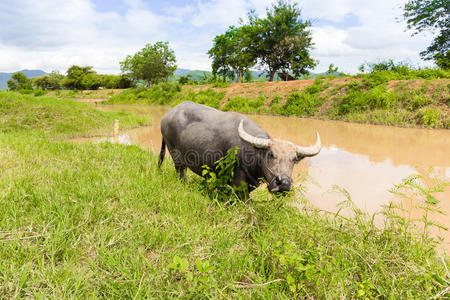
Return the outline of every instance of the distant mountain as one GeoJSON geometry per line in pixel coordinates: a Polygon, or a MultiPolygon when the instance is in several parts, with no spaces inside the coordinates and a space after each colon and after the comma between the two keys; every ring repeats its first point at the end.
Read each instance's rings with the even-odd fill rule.
{"type": "Polygon", "coordinates": [[[191,75],[192,77],[192,79],[200,79],[203,75],[203,73],[211,74],[211,72],[209,71],[196,70],[182,69],[178,69],[174,72],[174,76],[177,80],[180,76],[184,76],[191,75]]]}
{"type": "MultiPolygon", "coordinates": [[[[22,70],[17,72],[23,72],[28,78],[32,78],[49,74],[41,70],[22,70]]],[[[12,74],[17,73],[15,72],[10,73],[6,73],[0,72],[0,89],[6,89],[7,87],[7,81],[11,78],[12,74]]]]}

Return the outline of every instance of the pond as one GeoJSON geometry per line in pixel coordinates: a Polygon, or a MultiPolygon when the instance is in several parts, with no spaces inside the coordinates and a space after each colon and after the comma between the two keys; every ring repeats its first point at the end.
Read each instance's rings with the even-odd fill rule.
{"type": "MultiPolygon", "coordinates": [[[[392,201],[400,201],[408,210],[408,214],[415,218],[421,217],[422,210],[415,208],[415,204],[388,191],[409,175],[420,174],[427,180],[434,177],[450,181],[450,130],[433,130],[372,125],[289,117],[261,115],[248,115],[273,137],[285,139],[300,145],[309,145],[315,143],[315,130],[320,133],[323,147],[319,155],[304,159],[295,167],[293,177],[295,185],[304,185],[307,199],[314,205],[323,210],[334,212],[338,211],[338,204],[346,199],[345,193],[335,191],[335,186],[345,189],[359,208],[371,214],[380,211],[382,207],[392,201]]],[[[171,107],[130,105],[97,105],[98,109],[110,111],[125,111],[140,114],[150,115],[154,125],[123,131],[121,139],[159,153],[161,145],[161,135],[159,125],[161,119],[171,107]]],[[[445,192],[436,194],[441,210],[447,215],[432,213],[433,220],[446,227],[450,227],[450,187],[446,186],[445,192]]],[[[436,229],[432,233],[444,238],[443,248],[450,253],[450,232],[436,229]]],[[[76,139],[80,141],[98,140],[100,138],[76,139]]]]}

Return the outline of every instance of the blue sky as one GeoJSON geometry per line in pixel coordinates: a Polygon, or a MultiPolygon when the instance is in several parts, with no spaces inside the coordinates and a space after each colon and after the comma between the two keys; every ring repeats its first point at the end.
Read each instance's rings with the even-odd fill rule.
{"type": "MultiPolygon", "coordinates": [[[[119,61],[141,49],[145,44],[168,40],[176,54],[178,67],[182,68],[210,70],[210,61],[206,53],[211,48],[213,37],[222,33],[231,25],[237,25],[250,9],[254,9],[262,17],[272,0],[200,0],[192,1],[170,0],[73,0],[69,1],[51,0],[1,0],[0,5],[0,72],[8,72],[24,69],[42,69],[48,72],[56,69],[63,73],[71,64],[92,65],[99,73],[120,73],[119,61]]],[[[428,46],[433,36],[427,33],[411,37],[410,32],[405,32],[405,23],[396,21],[401,15],[401,8],[406,0],[303,0],[298,2],[303,17],[312,21],[312,30],[315,47],[311,55],[320,61],[314,72],[324,72],[331,62],[342,71],[354,74],[363,62],[372,62],[390,58],[420,66],[430,65],[420,60],[419,53],[428,46]]]]}

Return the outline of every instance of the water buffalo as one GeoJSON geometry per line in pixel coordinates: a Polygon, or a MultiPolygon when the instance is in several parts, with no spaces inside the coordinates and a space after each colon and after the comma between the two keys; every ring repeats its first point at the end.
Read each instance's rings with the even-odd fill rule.
{"type": "Polygon", "coordinates": [[[187,167],[197,174],[202,176],[203,165],[207,165],[214,170],[216,161],[225,155],[228,149],[238,146],[239,150],[237,156],[239,163],[235,170],[235,178],[230,184],[237,186],[246,183],[250,191],[258,186],[261,178],[267,181],[270,193],[290,190],[292,182],[291,176],[294,164],[304,158],[316,155],[320,152],[321,146],[320,136],[316,132],[317,140],[315,146],[303,147],[281,139],[273,139],[253,121],[238,113],[221,111],[202,105],[190,102],[183,102],[168,111],[161,121],[162,145],[159,160],[160,167],[164,159],[166,144],[173,159],[175,167],[182,179],[187,167]]]}

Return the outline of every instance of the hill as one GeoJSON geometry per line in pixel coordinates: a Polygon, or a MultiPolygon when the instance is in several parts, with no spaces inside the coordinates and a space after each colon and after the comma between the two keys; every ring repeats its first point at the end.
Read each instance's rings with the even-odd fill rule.
{"type": "Polygon", "coordinates": [[[40,70],[29,70],[25,69],[16,72],[8,73],[4,72],[0,72],[0,89],[6,89],[7,87],[7,82],[11,77],[14,73],[21,72],[25,74],[28,78],[32,78],[49,74],[44,71],[40,70]]]}

